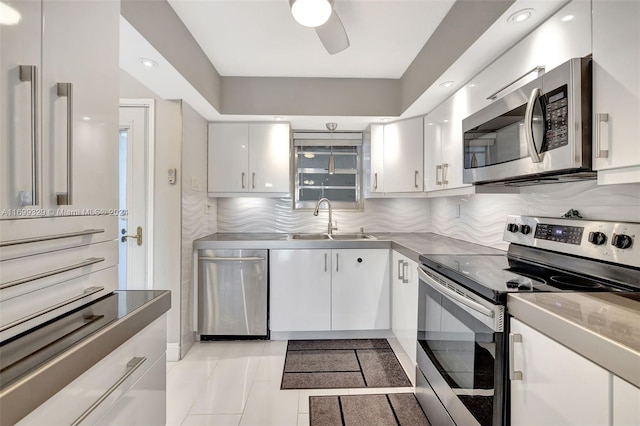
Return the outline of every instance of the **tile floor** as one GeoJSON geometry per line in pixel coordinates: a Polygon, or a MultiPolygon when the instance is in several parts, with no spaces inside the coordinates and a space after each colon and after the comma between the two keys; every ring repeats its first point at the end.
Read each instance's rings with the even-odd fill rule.
{"type": "Polygon", "coordinates": [[[313,395],[335,395],[406,392],[413,392],[413,388],[375,388],[307,390],[280,390],[280,386],[286,351],[287,341],[241,341],[235,342],[197,342],[182,361],[167,363],[167,425],[271,426],[301,426],[309,424],[309,411],[308,396],[313,395]]]}

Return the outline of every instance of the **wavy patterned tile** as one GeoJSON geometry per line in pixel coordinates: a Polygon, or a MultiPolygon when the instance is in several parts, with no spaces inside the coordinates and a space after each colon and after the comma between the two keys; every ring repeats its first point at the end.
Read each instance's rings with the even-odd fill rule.
{"type": "Polygon", "coordinates": [[[218,203],[217,214],[218,218],[217,222],[218,232],[275,232],[276,228],[276,219],[275,206],[276,200],[269,198],[219,198],[218,203]]]}

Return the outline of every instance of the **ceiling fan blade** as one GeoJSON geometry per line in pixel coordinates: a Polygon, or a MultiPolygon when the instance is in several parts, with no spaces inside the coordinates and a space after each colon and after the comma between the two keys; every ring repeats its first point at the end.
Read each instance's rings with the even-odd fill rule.
{"type": "Polygon", "coordinates": [[[316,32],[328,53],[333,55],[342,51],[351,45],[350,44],[349,39],[342,23],[334,8],[326,23],[316,28],[316,32]]]}

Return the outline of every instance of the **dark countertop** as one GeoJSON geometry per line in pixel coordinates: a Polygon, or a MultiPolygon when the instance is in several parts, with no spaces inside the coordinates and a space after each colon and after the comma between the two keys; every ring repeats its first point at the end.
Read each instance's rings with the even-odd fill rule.
{"type": "Polygon", "coordinates": [[[132,290],[128,291],[116,291],[57,318],[41,326],[0,343],[0,424],[14,424],[37,407],[92,367],[103,358],[170,309],[171,300],[170,291],[132,290]]]}
{"type": "Polygon", "coordinates": [[[640,293],[615,292],[611,293],[584,293],[567,292],[563,293],[531,293],[509,294],[507,300],[507,309],[509,314],[636,386],[640,388],[640,293]]]}

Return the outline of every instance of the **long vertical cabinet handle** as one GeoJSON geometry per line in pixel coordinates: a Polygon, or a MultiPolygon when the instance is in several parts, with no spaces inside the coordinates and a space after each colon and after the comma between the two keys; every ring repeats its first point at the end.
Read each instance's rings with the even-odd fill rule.
{"type": "Polygon", "coordinates": [[[126,365],[126,372],[103,394],[85,411],[72,423],[72,426],[76,426],[80,424],[102,403],[116,390],[146,361],[147,357],[133,357],[126,365]]]}
{"type": "Polygon", "coordinates": [[[73,127],[73,83],[57,83],[57,95],[60,97],[67,97],[67,118],[66,122],[67,128],[67,193],[57,193],[56,197],[57,201],[57,205],[73,205],[73,182],[73,127]]]}
{"type": "Polygon", "coordinates": [[[419,188],[418,178],[419,176],[419,171],[417,170],[415,170],[414,177],[414,184],[415,188],[419,188]]]}
{"type": "Polygon", "coordinates": [[[241,185],[242,189],[245,189],[245,174],[246,176],[245,172],[242,172],[241,175],[241,185]]]}
{"type": "Polygon", "coordinates": [[[397,279],[400,281],[404,279],[403,276],[403,271],[404,273],[403,266],[403,262],[402,260],[398,260],[398,274],[397,279]]]}
{"type": "Polygon", "coordinates": [[[255,189],[256,187],[256,174],[254,171],[252,174],[252,189],[255,189]]]}
{"type": "Polygon", "coordinates": [[[515,333],[510,333],[509,336],[509,377],[511,381],[519,380],[523,380],[523,375],[522,371],[515,371],[514,360],[514,343],[522,343],[522,335],[515,333]]]}
{"type": "Polygon", "coordinates": [[[595,132],[596,136],[595,143],[595,158],[608,158],[609,154],[609,149],[602,149],[601,140],[601,123],[609,121],[609,117],[608,113],[595,113],[595,132]]]}
{"type": "Polygon", "coordinates": [[[328,254],[326,253],[324,253],[324,272],[327,272],[328,270],[328,254]]]}
{"type": "Polygon", "coordinates": [[[336,272],[339,272],[339,255],[340,254],[336,253],[336,272]]]}
{"type": "Polygon", "coordinates": [[[377,190],[378,188],[378,173],[376,173],[378,172],[374,173],[374,190],[377,190]]]}
{"type": "Polygon", "coordinates": [[[449,167],[448,163],[443,163],[442,166],[442,184],[447,185],[448,183],[447,174],[448,176],[448,167],[449,167]]]}
{"type": "Polygon", "coordinates": [[[21,205],[39,205],[39,198],[40,194],[39,187],[38,158],[38,83],[38,77],[37,66],[29,65],[20,65],[19,69],[20,79],[23,82],[31,82],[30,98],[31,106],[31,119],[30,124],[31,138],[32,188],[33,192],[30,203],[24,203],[21,205]]]}
{"type": "Polygon", "coordinates": [[[441,164],[440,164],[436,166],[436,185],[442,185],[442,180],[440,180],[439,175],[441,174],[443,168],[441,164]],[[440,174],[439,173],[440,171],[440,174]]]}
{"type": "Polygon", "coordinates": [[[409,281],[407,277],[408,263],[409,262],[403,262],[402,265],[402,282],[406,284],[407,283],[409,283],[409,281]]]}

